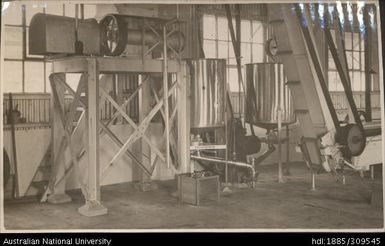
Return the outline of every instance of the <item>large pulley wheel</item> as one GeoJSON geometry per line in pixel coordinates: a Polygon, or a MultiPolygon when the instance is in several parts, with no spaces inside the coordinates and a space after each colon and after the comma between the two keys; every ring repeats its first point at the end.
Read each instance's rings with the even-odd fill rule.
{"type": "Polygon", "coordinates": [[[365,148],[366,144],[366,136],[363,127],[356,124],[349,124],[345,126],[340,128],[337,133],[336,139],[337,143],[338,143],[344,146],[343,151],[344,155],[349,157],[353,156],[357,156],[361,155],[365,148]]]}
{"type": "Polygon", "coordinates": [[[4,148],[3,151],[3,185],[4,189],[6,185],[7,184],[10,177],[10,161],[7,153],[4,148]]]}
{"type": "Polygon", "coordinates": [[[118,15],[106,15],[100,23],[101,31],[102,50],[104,55],[111,56],[120,56],[125,49],[127,42],[127,28],[125,23],[123,19],[118,15]]]}

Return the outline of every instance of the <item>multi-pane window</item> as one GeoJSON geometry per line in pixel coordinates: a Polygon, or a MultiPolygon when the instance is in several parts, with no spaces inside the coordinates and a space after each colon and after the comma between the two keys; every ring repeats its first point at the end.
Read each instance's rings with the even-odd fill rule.
{"type": "MultiPolygon", "coordinates": [[[[46,61],[44,56],[29,55],[29,38],[28,34],[30,21],[36,13],[44,13],[63,16],[75,17],[75,4],[64,4],[52,3],[48,4],[42,3],[25,3],[21,4],[16,2],[10,2],[8,8],[2,13],[2,20],[4,23],[4,61],[3,92],[10,92],[19,93],[24,92],[28,93],[39,92],[50,92],[50,87],[48,77],[51,70],[51,63],[46,61]]],[[[96,11],[94,5],[85,5],[84,10],[84,14],[85,18],[90,18],[94,16],[96,11]]]]}
{"type": "MultiPolygon", "coordinates": [[[[227,78],[229,85],[230,91],[239,91],[238,75],[236,63],[236,57],[234,53],[233,45],[231,40],[231,36],[228,25],[227,18],[223,16],[209,15],[205,14],[203,17],[203,45],[206,58],[221,58],[227,60],[227,78]]],[[[263,62],[265,58],[264,45],[265,37],[264,39],[265,27],[261,21],[241,19],[241,60],[243,73],[244,75],[244,64],[250,63],[263,62]]],[[[236,32],[235,21],[233,19],[234,32],[236,32]]]]}
{"type": "MultiPolygon", "coordinates": [[[[352,91],[365,91],[365,59],[364,38],[361,33],[349,32],[345,32],[344,35],[345,52],[347,60],[348,67],[350,80],[352,87],[352,91]]],[[[329,50],[328,58],[329,56],[329,64],[328,62],[329,70],[328,74],[329,88],[330,91],[343,91],[343,87],[338,74],[334,61],[329,50]]],[[[335,35],[333,30],[332,32],[333,36],[335,35]]]]}

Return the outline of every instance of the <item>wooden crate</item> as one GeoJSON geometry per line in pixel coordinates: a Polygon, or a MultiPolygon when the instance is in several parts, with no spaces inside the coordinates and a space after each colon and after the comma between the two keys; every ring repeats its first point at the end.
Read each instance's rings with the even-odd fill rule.
{"type": "Polygon", "coordinates": [[[220,192],[220,187],[219,176],[217,175],[207,177],[193,178],[185,174],[177,175],[179,198],[180,202],[183,202],[199,206],[201,200],[219,200],[220,192]]]}

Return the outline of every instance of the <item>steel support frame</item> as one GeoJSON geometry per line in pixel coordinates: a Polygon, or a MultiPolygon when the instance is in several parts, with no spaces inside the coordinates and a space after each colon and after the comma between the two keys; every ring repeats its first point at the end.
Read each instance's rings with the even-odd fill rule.
{"type": "MultiPolygon", "coordinates": [[[[161,160],[167,162],[169,158],[169,147],[165,158],[160,151],[148,138],[145,133],[152,119],[160,111],[166,122],[164,135],[166,142],[170,143],[169,124],[170,116],[166,114],[168,107],[166,102],[173,93],[177,93],[177,101],[171,115],[171,121],[178,116],[178,162],[182,164],[177,172],[187,172],[189,162],[189,126],[187,89],[188,91],[187,68],[184,62],[178,63],[176,75],[177,79],[170,87],[163,88],[163,100],[156,99],[156,104],[138,125],[127,115],[123,109],[142,88],[141,86],[125,101],[120,106],[99,84],[99,61],[98,57],[90,58],[84,58],[88,65],[80,79],[78,89],[74,92],[65,81],[64,73],[55,73],[55,66],[50,77],[54,102],[54,121],[65,130],[60,140],[54,138],[55,143],[60,145],[54,153],[53,170],[48,188],[42,198],[42,202],[57,194],[57,187],[61,187],[59,194],[65,194],[65,179],[73,167],[78,168],[78,163],[85,148],[72,149],[72,137],[80,127],[85,118],[87,138],[85,151],[88,158],[88,176],[86,184],[81,183],[82,192],[86,200],[86,204],[78,209],[80,213],[87,216],[94,216],[107,213],[107,209],[100,203],[100,183],[107,174],[109,167],[121,156],[126,155],[134,161],[147,176],[151,177],[155,167],[155,161],[149,171],[128,149],[137,139],[143,139],[157,156],[156,160],[161,160]],[[100,174],[99,151],[99,134],[107,134],[120,148],[113,158],[109,161],[104,171],[100,174]],[[128,138],[124,143],[108,128],[117,116],[123,117],[135,131],[128,138]],[[117,110],[106,124],[99,119],[99,109],[101,98],[108,100],[117,110]],[[63,104],[59,103],[64,100],[64,93],[65,89],[75,97],[68,113],[64,115],[63,104]],[[75,128],[71,129],[74,113],[80,104],[84,109],[85,117],[81,117],[75,128]],[[62,157],[67,146],[70,149],[72,163],[66,167],[62,157]],[[84,101],[80,96],[83,92],[87,93],[84,101]]],[[[168,73],[167,66],[163,65],[161,73],[167,78],[168,73]]],[[[78,70],[73,64],[66,71],[71,72],[71,67],[78,70]]],[[[79,177],[81,182],[80,171],[76,170],[79,177]]],[[[137,73],[147,73],[147,71],[137,71],[137,73]]],[[[66,68],[60,65],[59,70],[66,68]]]]}

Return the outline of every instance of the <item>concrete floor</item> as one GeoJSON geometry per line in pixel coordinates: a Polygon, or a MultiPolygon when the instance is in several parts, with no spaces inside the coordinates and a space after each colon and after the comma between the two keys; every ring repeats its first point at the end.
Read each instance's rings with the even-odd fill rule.
{"type": "Polygon", "coordinates": [[[142,192],[134,190],[133,185],[129,183],[107,186],[102,188],[102,202],[109,210],[107,215],[90,218],[84,217],[78,214],[77,209],[85,202],[80,193],[77,189],[69,193],[73,199],[72,203],[56,205],[45,203],[41,204],[37,202],[5,204],[5,229],[155,229],[247,228],[254,229],[274,228],[279,229],[322,229],[383,228],[383,206],[370,205],[370,199],[372,187],[382,187],[381,170],[377,171],[377,179],[362,178],[356,173],[348,176],[346,186],[336,183],[333,176],[327,173],[317,175],[317,191],[310,191],[310,174],[303,163],[292,164],[291,171],[291,176],[286,177],[287,182],[283,184],[277,184],[276,166],[262,167],[258,182],[255,189],[234,189],[230,195],[221,194],[220,202],[207,202],[198,207],[178,203],[176,198],[171,195],[176,189],[176,183],[172,181],[158,183],[159,189],[148,192],[142,192]]]}

